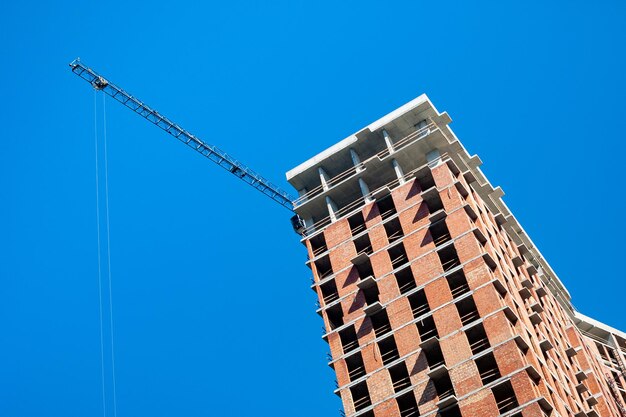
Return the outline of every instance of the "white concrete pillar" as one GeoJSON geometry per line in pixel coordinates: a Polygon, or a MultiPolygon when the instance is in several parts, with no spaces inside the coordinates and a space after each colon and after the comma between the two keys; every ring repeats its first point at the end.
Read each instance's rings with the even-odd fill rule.
{"type": "Polygon", "coordinates": [[[390,136],[386,130],[384,128],[382,132],[385,142],[385,143],[390,153],[393,153],[394,151],[392,140],[390,136]]]}
{"type": "Polygon", "coordinates": [[[423,120],[416,125],[416,129],[419,130],[427,126],[428,123],[427,120],[423,120]]]}
{"type": "Polygon", "coordinates": [[[392,164],[400,185],[404,184],[406,182],[405,180],[403,171],[396,159],[392,159],[392,164]]]}
{"type": "Polygon", "coordinates": [[[338,208],[335,202],[328,196],[326,196],[326,203],[329,214],[332,223],[333,222],[337,220],[336,215],[337,210],[338,212],[338,208]]]}
{"type": "Polygon", "coordinates": [[[368,203],[372,201],[371,193],[370,192],[369,188],[365,182],[362,178],[359,178],[358,181],[361,191],[366,203],[368,203]]]}
{"type": "Polygon", "coordinates": [[[319,166],[318,171],[320,178],[321,184],[323,188],[324,191],[328,190],[328,188],[329,188],[327,183],[330,179],[330,178],[326,172],[321,166],[320,168],[319,166]]]}
{"type": "Polygon", "coordinates": [[[441,163],[440,153],[439,150],[435,149],[436,150],[431,151],[426,154],[426,158],[429,166],[432,168],[440,165],[441,163]]]}
{"type": "Polygon", "coordinates": [[[307,188],[303,188],[298,190],[298,195],[300,200],[299,204],[302,204],[306,202],[307,200],[307,198],[301,198],[308,193],[308,192],[307,188]]]}
{"type": "Polygon", "coordinates": [[[313,228],[314,223],[313,218],[309,217],[310,218],[303,219],[303,222],[306,228],[307,228],[308,234],[313,233],[315,230],[314,226],[313,228]]]}
{"type": "Polygon", "coordinates": [[[351,148],[350,151],[351,158],[354,166],[357,167],[357,172],[361,171],[364,168],[361,166],[361,162],[359,157],[357,153],[354,149],[351,148]]]}

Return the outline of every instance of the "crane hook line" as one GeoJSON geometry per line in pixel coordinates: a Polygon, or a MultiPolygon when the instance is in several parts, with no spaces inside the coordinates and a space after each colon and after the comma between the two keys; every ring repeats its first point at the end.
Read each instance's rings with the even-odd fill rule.
{"type": "MultiPolygon", "coordinates": [[[[97,243],[99,311],[100,329],[101,382],[102,383],[103,417],[107,417],[107,405],[104,350],[104,321],[102,257],[102,249],[103,243],[101,230],[100,189],[100,168],[99,161],[100,147],[98,135],[98,116],[97,97],[98,91],[94,89],[94,117],[95,157],[96,202],[97,243]]],[[[106,117],[106,96],[103,95],[102,105],[103,117],[103,152],[104,174],[104,218],[106,226],[106,241],[107,285],[109,306],[109,323],[110,339],[113,416],[117,417],[116,379],[115,370],[115,357],[112,297],[112,285],[110,239],[109,196],[108,187],[108,159],[106,117]]]]}
{"type": "Polygon", "coordinates": [[[115,356],[113,324],[112,288],[111,261],[110,238],[109,200],[108,173],[108,161],[107,138],[106,102],[106,95],[102,94],[103,110],[103,124],[105,176],[105,197],[106,219],[107,247],[108,281],[110,325],[111,349],[112,373],[113,395],[113,411],[114,417],[118,416],[117,415],[116,382],[115,367],[115,356]]]}
{"type": "Polygon", "coordinates": [[[97,104],[97,91],[94,89],[94,116],[95,158],[95,171],[96,193],[96,213],[97,245],[98,282],[99,308],[100,351],[101,367],[102,400],[103,406],[103,416],[106,417],[106,403],[104,354],[103,314],[102,291],[101,242],[100,229],[99,175],[98,152],[99,154],[98,133],[97,104]]]}

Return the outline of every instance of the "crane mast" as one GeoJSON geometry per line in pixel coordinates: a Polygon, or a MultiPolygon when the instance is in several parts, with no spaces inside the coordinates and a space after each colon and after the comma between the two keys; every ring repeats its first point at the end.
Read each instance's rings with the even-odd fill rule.
{"type": "MultiPolygon", "coordinates": [[[[290,211],[294,211],[293,197],[220,149],[204,142],[189,132],[159,113],[83,64],[78,58],[69,64],[73,73],[90,83],[96,89],[102,91],[139,115],[190,147],[210,160],[239,178],[290,211]]],[[[297,233],[301,222],[295,215],[292,219],[292,224],[297,233]]]]}

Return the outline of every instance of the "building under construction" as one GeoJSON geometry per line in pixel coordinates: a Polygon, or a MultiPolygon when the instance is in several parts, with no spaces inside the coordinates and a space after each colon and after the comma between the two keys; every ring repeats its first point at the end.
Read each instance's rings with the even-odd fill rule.
{"type": "Polygon", "coordinates": [[[299,192],[294,209],[303,221],[301,228],[313,275],[312,288],[319,296],[319,313],[326,324],[324,338],[330,346],[329,365],[336,371],[336,394],[341,397],[346,417],[414,417],[418,416],[467,417],[524,416],[626,417],[626,393],[625,386],[626,334],[576,312],[566,288],[502,200],[503,190],[492,186],[480,170],[481,160],[469,154],[448,126],[452,119],[444,112],[440,114],[424,94],[288,172],[287,179],[299,192]]]}

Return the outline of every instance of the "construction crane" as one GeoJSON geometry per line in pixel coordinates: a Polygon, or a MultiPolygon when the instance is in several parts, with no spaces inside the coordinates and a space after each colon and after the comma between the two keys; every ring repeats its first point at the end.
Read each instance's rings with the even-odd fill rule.
{"type": "MultiPolygon", "coordinates": [[[[77,58],[69,64],[73,73],[90,83],[93,88],[103,92],[169,134],[187,145],[210,160],[239,178],[277,203],[293,212],[294,208],[294,200],[290,195],[220,149],[203,141],[145,104],[85,65],[77,58]]],[[[297,233],[301,234],[304,227],[303,221],[295,214],[291,219],[292,226],[297,233]]]]}

